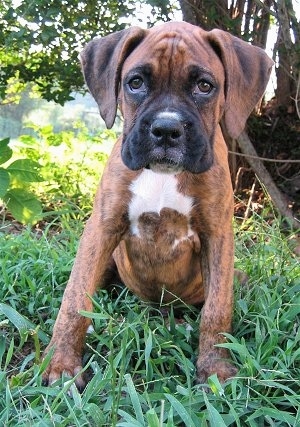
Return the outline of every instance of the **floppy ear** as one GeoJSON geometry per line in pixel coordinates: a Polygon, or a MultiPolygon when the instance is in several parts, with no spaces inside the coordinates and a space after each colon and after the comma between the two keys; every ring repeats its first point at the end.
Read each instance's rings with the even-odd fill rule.
{"type": "Polygon", "coordinates": [[[244,129],[248,117],[262,96],[268,82],[273,64],[273,62],[261,48],[251,45],[224,31],[216,29],[208,32],[209,41],[214,49],[218,54],[224,66],[225,74],[225,94],[226,100],[224,116],[224,122],[229,135],[233,138],[237,138],[244,129]]]}
{"type": "Polygon", "coordinates": [[[138,27],[132,27],[109,35],[102,38],[96,38],[89,42],[80,55],[83,74],[87,85],[91,93],[99,106],[100,114],[106,124],[107,128],[113,127],[117,109],[117,101],[121,72],[124,61],[145,36],[146,31],[138,27]]]}

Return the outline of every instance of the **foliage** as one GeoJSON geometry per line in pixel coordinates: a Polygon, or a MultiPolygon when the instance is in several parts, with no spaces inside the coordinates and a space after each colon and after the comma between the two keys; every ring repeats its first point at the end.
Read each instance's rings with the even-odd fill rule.
{"type": "MultiPolygon", "coordinates": [[[[36,182],[41,182],[43,179],[40,174],[40,164],[36,161],[29,159],[17,159],[12,162],[6,167],[0,167],[0,199],[2,199],[13,216],[20,222],[30,224],[36,222],[41,216],[42,209],[41,204],[34,194],[28,191],[29,183],[36,182]]],[[[0,141],[0,165],[4,164],[11,159],[13,152],[9,145],[9,138],[0,141]]]]}
{"type": "Polygon", "coordinates": [[[215,376],[210,377],[206,390],[194,384],[195,373],[194,366],[198,341],[199,312],[191,307],[181,307],[180,315],[171,309],[167,317],[163,317],[159,306],[151,307],[143,304],[126,290],[118,286],[112,291],[101,291],[94,298],[94,313],[83,313],[93,319],[94,331],[88,337],[85,357],[86,367],[92,377],[83,393],[79,395],[70,377],[48,388],[41,385],[41,374],[49,361],[37,363],[49,337],[61,300],[63,289],[71,269],[85,213],[71,205],[70,209],[43,230],[34,232],[26,229],[20,234],[7,233],[9,225],[4,223],[1,230],[0,317],[1,327],[0,350],[0,424],[7,426],[21,425],[88,426],[147,426],[151,427],[192,426],[297,426],[300,422],[300,328],[300,265],[290,250],[288,237],[281,234],[280,225],[275,219],[270,226],[262,218],[253,216],[242,230],[236,226],[236,266],[243,269],[250,277],[249,283],[243,286],[236,285],[233,336],[228,335],[228,347],[239,370],[238,376],[222,386],[215,376]]]}
{"type": "Polygon", "coordinates": [[[0,106],[0,138],[8,136],[12,139],[18,137],[22,132],[22,127],[25,117],[33,110],[39,108],[41,104],[45,104],[47,102],[42,100],[34,85],[30,84],[25,85],[20,83],[17,79],[10,79],[8,82],[5,98],[0,106]]]}
{"type": "MultiPolygon", "coordinates": [[[[27,0],[18,1],[4,0],[0,4],[0,61],[1,65],[0,82],[0,99],[5,97],[7,82],[12,78],[16,78],[22,82],[35,82],[44,99],[54,100],[62,105],[66,100],[72,99],[70,94],[75,90],[82,89],[83,81],[78,59],[78,54],[84,44],[96,35],[104,35],[124,28],[126,20],[130,22],[130,17],[134,16],[136,9],[136,2],[132,0],[124,0],[120,1],[110,0],[90,2],[72,0],[56,1],[41,0],[34,2],[27,0]]],[[[149,3],[162,19],[167,19],[172,10],[169,2],[153,0],[149,3]]]]}
{"type": "MultiPolygon", "coordinates": [[[[113,142],[116,138],[116,132],[105,130],[91,136],[81,123],[76,123],[74,131],[63,131],[55,134],[51,125],[40,127],[33,125],[27,127],[28,134],[21,135],[14,147],[15,157],[26,156],[28,159],[18,159],[9,164],[6,168],[0,168],[0,196],[13,217],[22,223],[31,224],[51,216],[56,216],[65,209],[64,205],[73,203],[87,210],[91,207],[96,186],[103,169],[103,163],[111,149],[113,142]],[[30,182],[32,193],[27,189],[30,182]],[[42,169],[42,176],[39,174],[42,169]]],[[[0,164],[8,161],[13,154],[12,150],[8,145],[9,140],[5,139],[0,142],[0,164]]]]}
{"type": "Polygon", "coordinates": [[[35,134],[23,135],[19,138],[22,146],[25,151],[31,159],[35,160],[39,159],[43,167],[43,172],[45,179],[45,185],[40,186],[36,191],[43,194],[43,199],[46,207],[50,205],[53,209],[65,202],[69,205],[70,202],[82,207],[86,205],[90,208],[93,202],[94,194],[106,160],[116,138],[116,132],[109,130],[101,130],[93,135],[90,134],[85,126],[80,122],[74,124],[73,130],[63,131],[56,133],[51,125],[41,127],[34,125],[27,126],[29,130],[33,130],[35,134]]]}
{"type": "Polygon", "coordinates": [[[276,94],[279,99],[279,104],[287,106],[295,98],[299,71],[299,44],[300,24],[296,12],[297,4],[287,0],[270,1],[270,0],[259,1],[193,0],[188,2],[184,0],[141,0],[137,2],[133,0],[82,2],[77,0],[51,1],[41,0],[34,2],[27,0],[3,0],[0,4],[0,60],[1,64],[0,83],[0,97],[5,103],[8,95],[10,80],[17,80],[21,83],[34,82],[45,100],[54,100],[61,104],[72,98],[72,92],[83,90],[83,80],[79,65],[78,54],[87,41],[97,35],[104,35],[124,28],[134,22],[142,21],[143,25],[172,19],[181,8],[184,20],[209,30],[216,27],[231,31],[234,34],[265,49],[271,22],[278,26],[278,36],[274,48],[273,58],[278,58],[277,77],[278,81],[276,94]]]}

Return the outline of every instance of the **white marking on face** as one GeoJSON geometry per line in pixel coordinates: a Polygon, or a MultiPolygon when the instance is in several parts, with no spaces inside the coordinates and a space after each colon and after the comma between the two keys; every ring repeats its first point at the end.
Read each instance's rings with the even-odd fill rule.
{"type": "Polygon", "coordinates": [[[159,119],[173,119],[179,121],[181,121],[181,117],[179,113],[175,112],[167,111],[163,111],[159,113],[158,113],[156,117],[154,118],[159,119]]]}
{"type": "Polygon", "coordinates": [[[139,236],[138,221],[140,215],[146,212],[155,212],[159,214],[163,208],[168,208],[173,209],[182,214],[189,217],[191,211],[193,206],[193,198],[180,193],[177,188],[177,177],[173,174],[161,174],[153,172],[152,170],[144,169],[142,173],[131,184],[130,189],[133,195],[128,208],[132,234],[139,236]]]}

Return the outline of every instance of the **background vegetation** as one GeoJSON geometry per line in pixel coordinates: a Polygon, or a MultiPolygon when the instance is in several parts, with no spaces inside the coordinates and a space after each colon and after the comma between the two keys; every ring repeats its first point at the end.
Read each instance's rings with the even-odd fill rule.
{"type": "MultiPolygon", "coordinates": [[[[97,1],[93,2],[4,0],[0,3],[0,195],[2,202],[0,221],[0,426],[142,426],[156,427],[187,426],[300,426],[300,274],[298,233],[283,222],[260,183],[246,163],[230,158],[236,198],[236,267],[246,272],[250,279],[246,285],[235,284],[234,330],[227,343],[239,372],[237,377],[222,386],[214,375],[204,389],[194,384],[194,365],[198,340],[199,312],[190,306],[175,312],[171,307],[150,307],[143,304],[118,284],[111,291],[103,291],[94,298],[94,313],[83,313],[93,319],[94,331],[89,334],[85,354],[86,368],[92,380],[80,396],[69,377],[50,387],[42,387],[41,374],[49,361],[41,362],[41,353],[49,339],[71,269],[82,229],[91,209],[95,190],[106,159],[119,128],[118,123],[114,131],[104,131],[94,103],[77,92],[85,93],[77,56],[84,43],[96,34],[103,35],[140,21],[142,26],[151,25],[157,20],[184,19],[208,29],[215,27],[226,29],[250,42],[264,47],[270,44],[270,29],[278,29],[271,43],[276,64],[275,98],[249,119],[247,132],[260,156],[293,162],[273,164],[268,170],[297,216],[299,207],[299,119],[297,112],[299,97],[299,18],[297,1],[208,1],[204,0],[174,1],[97,1]]],[[[240,146],[228,141],[232,150],[237,151],[240,146]]]]}

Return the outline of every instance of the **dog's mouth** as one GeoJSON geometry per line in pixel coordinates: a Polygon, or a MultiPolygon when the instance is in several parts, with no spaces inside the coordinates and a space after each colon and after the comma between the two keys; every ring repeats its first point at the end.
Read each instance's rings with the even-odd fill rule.
{"type": "Polygon", "coordinates": [[[160,173],[175,174],[179,173],[183,171],[183,167],[173,160],[172,159],[164,158],[165,159],[160,159],[150,163],[150,164],[146,166],[147,169],[151,169],[153,172],[160,173]]]}

